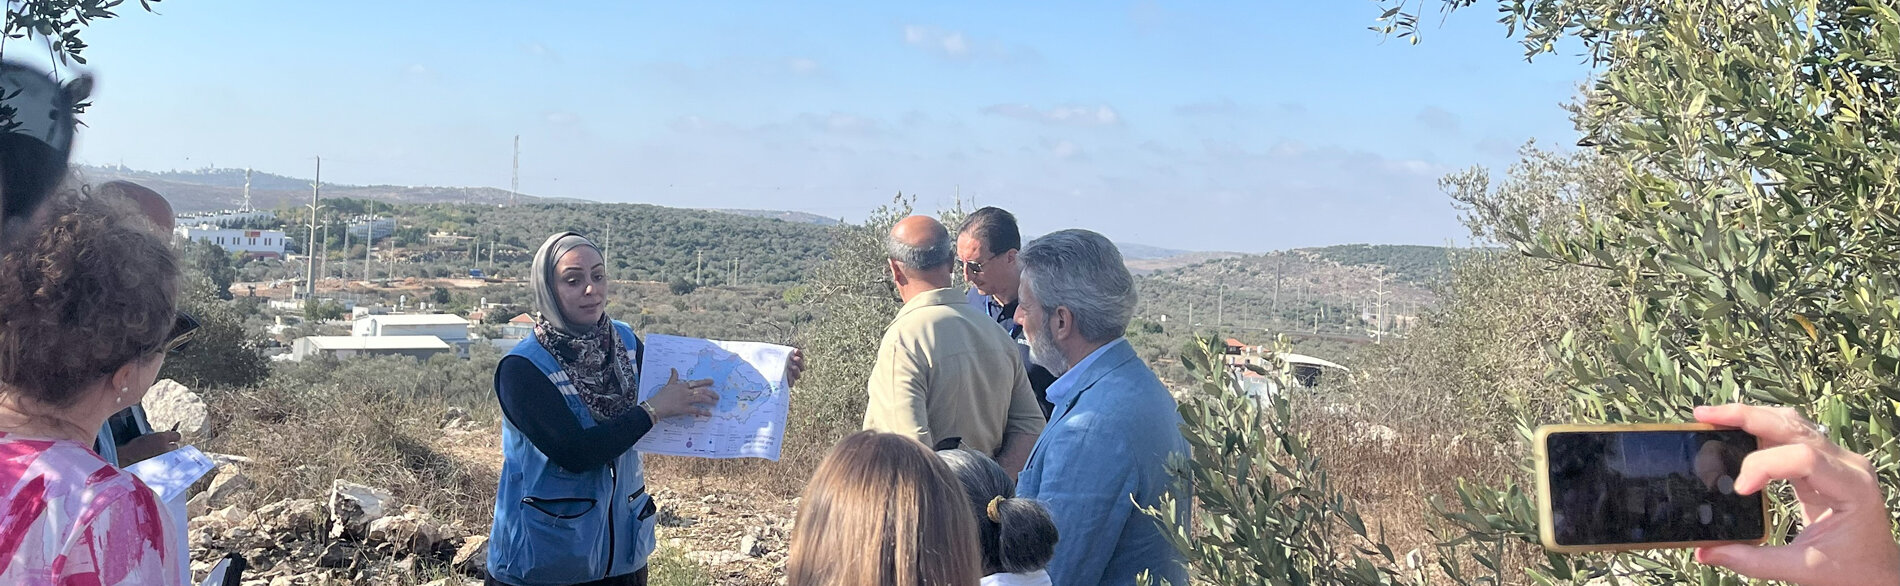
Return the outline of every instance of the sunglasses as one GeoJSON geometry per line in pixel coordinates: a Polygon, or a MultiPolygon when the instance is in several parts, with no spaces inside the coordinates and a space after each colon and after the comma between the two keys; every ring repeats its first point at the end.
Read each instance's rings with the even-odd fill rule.
{"type": "Polygon", "coordinates": [[[180,310],[175,317],[173,328],[160,348],[160,352],[169,354],[179,352],[188,348],[201,324],[196,318],[180,310]]]}
{"type": "Polygon", "coordinates": [[[961,270],[966,271],[971,274],[981,274],[984,269],[983,264],[994,262],[994,259],[999,257],[1004,253],[998,253],[993,255],[987,260],[979,262],[977,261],[967,261],[959,260],[957,261],[961,270]]]}

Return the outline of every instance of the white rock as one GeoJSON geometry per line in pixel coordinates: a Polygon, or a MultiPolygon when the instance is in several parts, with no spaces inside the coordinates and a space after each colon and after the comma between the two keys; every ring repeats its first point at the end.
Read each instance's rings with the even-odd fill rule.
{"type": "Polygon", "coordinates": [[[150,388],[141,402],[152,428],[156,430],[166,430],[175,429],[188,437],[208,433],[208,409],[203,400],[184,386],[170,379],[166,379],[155,384],[150,388]]]}
{"type": "Polygon", "coordinates": [[[294,499],[262,506],[241,525],[246,528],[254,528],[276,536],[293,536],[318,533],[325,523],[326,513],[323,503],[313,499],[294,499]]]}
{"type": "Polygon", "coordinates": [[[486,562],[488,555],[488,536],[474,536],[467,539],[452,559],[452,568],[467,574],[482,577],[486,577],[486,562]]]}
{"type": "Polygon", "coordinates": [[[400,503],[395,497],[386,491],[340,480],[335,480],[329,502],[331,529],[331,538],[341,538],[347,535],[364,536],[370,523],[392,514],[399,509],[400,503]]]}
{"type": "Polygon", "coordinates": [[[405,506],[401,514],[382,517],[371,522],[367,525],[365,537],[372,542],[388,543],[418,554],[429,554],[441,539],[439,529],[429,518],[425,510],[413,506],[405,506]]]}
{"type": "Polygon", "coordinates": [[[207,490],[199,495],[207,500],[203,503],[209,508],[222,508],[228,506],[232,498],[255,487],[257,483],[242,473],[241,469],[234,465],[219,468],[217,475],[212,481],[207,490]]]}
{"type": "Polygon", "coordinates": [[[220,466],[235,464],[239,465],[255,463],[252,458],[235,455],[205,452],[205,454],[211,461],[220,466]]]}
{"type": "Polygon", "coordinates": [[[189,520],[189,526],[194,530],[203,530],[216,537],[223,537],[243,524],[249,516],[249,512],[237,506],[229,506],[189,520]]]}

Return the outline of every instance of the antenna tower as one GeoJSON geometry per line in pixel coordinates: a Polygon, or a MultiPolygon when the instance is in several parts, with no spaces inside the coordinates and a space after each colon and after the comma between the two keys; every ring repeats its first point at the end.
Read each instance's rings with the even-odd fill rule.
{"type": "Polygon", "coordinates": [[[253,211],[251,195],[252,170],[247,168],[245,174],[245,179],[242,203],[240,207],[240,211],[245,212],[253,211]]]}

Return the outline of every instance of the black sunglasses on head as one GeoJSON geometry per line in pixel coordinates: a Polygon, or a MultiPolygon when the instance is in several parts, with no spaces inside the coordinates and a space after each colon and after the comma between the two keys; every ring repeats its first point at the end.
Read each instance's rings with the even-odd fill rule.
{"type": "Polygon", "coordinates": [[[201,324],[191,315],[180,310],[176,315],[172,329],[160,349],[163,353],[169,354],[182,351],[188,347],[201,324]]]}

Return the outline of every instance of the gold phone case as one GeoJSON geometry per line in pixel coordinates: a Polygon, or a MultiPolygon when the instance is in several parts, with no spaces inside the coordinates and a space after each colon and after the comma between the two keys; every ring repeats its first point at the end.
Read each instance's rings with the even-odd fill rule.
{"type": "Polygon", "coordinates": [[[1585,432],[1672,431],[1705,431],[1728,430],[1735,428],[1699,423],[1676,423],[1672,424],[1654,424],[1546,425],[1536,429],[1533,448],[1534,453],[1540,538],[1545,548],[1553,552],[1570,554],[1591,552],[1689,548],[1736,543],[1758,545],[1765,542],[1772,527],[1770,523],[1768,501],[1764,492],[1762,513],[1764,534],[1758,539],[1735,541],[1707,541],[1576,545],[1559,545],[1555,541],[1547,443],[1548,437],[1555,433],[1585,432]]]}

